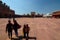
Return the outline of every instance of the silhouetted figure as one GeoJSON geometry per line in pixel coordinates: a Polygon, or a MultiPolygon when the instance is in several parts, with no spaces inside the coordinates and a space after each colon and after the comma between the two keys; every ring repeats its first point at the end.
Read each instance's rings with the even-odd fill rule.
{"type": "Polygon", "coordinates": [[[16,36],[18,37],[18,27],[19,25],[15,19],[13,19],[14,24],[13,27],[14,31],[16,36]]]}
{"type": "Polygon", "coordinates": [[[12,38],[12,29],[13,25],[10,20],[8,20],[8,24],[6,26],[6,32],[8,32],[8,37],[11,38],[12,38]]]}
{"type": "Polygon", "coordinates": [[[24,37],[29,37],[29,33],[30,27],[29,28],[28,24],[24,24],[24,25],[23,29],[24,37]]]}

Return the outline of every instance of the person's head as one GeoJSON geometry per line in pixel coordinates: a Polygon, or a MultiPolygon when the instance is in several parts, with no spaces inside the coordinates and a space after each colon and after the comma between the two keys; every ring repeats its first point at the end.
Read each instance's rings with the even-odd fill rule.
{"type": "Polygon", "coordinates": [[[28,24],[24,24],[24,27],[28,27],[28,24]]]}
{"type": "Polygon", "coordinates": [[[17,23],[17,22],[14,18],[13,20],[14,24],[17,23]]]}
{"type": "Polygon", "coordinates": [[[8,19],[8,23],[11,23],[10,19],[9,21],[8,19]]]}
{"type": "Polygon", "coordinates": [[[28,24],[25,25],[28,26],[28,24]]]}
{"type": "Polygon", "coordinates": [[[15,20],[15,18],[12,19],[15,20]]]}

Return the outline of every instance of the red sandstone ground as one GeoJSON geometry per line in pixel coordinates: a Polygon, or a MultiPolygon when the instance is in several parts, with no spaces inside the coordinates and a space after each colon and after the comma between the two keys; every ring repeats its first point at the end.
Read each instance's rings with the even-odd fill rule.
{"type": "MultiPolygon", "coordinates": [[[[29,36],[32,37],[36,37],[37,39],[38,40],[60,40],[60,19],[50,18],[16,18],[17,22],[22,25],[21,29],[19,29],[18,33],[19,31],[19,36],[22,35],[23,35],[22,30],[23,26],[25,23],[29,24],[30,28],[30,31],[29,36]]],[[[0,40],[9,40],[9,39],[5,31],[6,25],[8,21],[8,19],[6,19],[2,18],[1,20],[0,18],[0,40]]],[[[13,37],[16,37],[14,35],[14,31],[13,33],[13,37]]],[[[10,20],[12,21],[12,19],[10,20]]],[[[12,23],[13,23],[14,22],[12,22],[12,23]]],[[[31,38],[31,40],[32,40],[32,39],[31,38]]]]}

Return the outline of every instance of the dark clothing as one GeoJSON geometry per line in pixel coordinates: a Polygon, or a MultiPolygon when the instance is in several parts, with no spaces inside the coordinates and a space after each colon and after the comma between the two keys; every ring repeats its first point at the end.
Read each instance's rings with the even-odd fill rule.
{"type": "Polygon", "coordinates": [[[8,37],[11,38],[12,38],[12,32],[8,32],[8,37]]]}
{"type": "Polygon", "coordinates": [[[18,24],[16,23],[14,23],[13,27],[14,31],[16,29],[18,29],[18,24]]]}
{"type": "Polygon", "coordinates": [[[16,23],[14,23],[13,28],[16,36],[18,36],[18,24],[16,23]]]}
{"type": "Polygon", "coordinates": [[[28,25],[24,25],[23,31],[24,35],[24,37],[28,37],[30,28],[29,27],[28,25]]]}
{"type": "Polygon", "coordinates": [[[18,30],[20,27],[16,20],[15,19],[14,17],[13,20],[14,23],[13,28],[16,36],[18,37],[18,30]]]}
{"type": "Polygon", "coordinates": [[[23,31],[27,33],[28,31],[29,33],[29,27],[25,27],[24,26],[23,31]]]}
{"type": "Polygon", "coordinates": [[[29,32],[24,32],[23,35],[24,33],[24,37],[29,37],[29,32]]]}
{"type": "Polygon", "coordinates": [[[12,31],[12,26],[14,26],[10,23],[8,24],[7,25],[6,29],[9,33],[10,32],[12,31]]]}
{"type": "Polygon", "coordinates": [[[12,23],[8,23],[6,27],[6,32],[8,32],[8,37],[11,38],[12,38],[12,31],[13,27],[12,29],[13,25],[12,23]]]}

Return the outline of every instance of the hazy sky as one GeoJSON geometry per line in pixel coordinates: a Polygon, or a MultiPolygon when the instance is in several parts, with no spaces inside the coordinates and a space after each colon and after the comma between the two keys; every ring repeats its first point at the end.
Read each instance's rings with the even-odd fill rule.
{"type": "Polygon", "coordinates": [[[60,0],[1,0],[4,2],[8,5],[9,5],[11,9],[15,10],[15,13],[18,14],[22,14],[27,13],[25,14],[32,12],[30,11],[34,11],[38,13],[45,13],[43,14],[48,13],[50,13],[54,11],[60,10],[60,0]]]}

